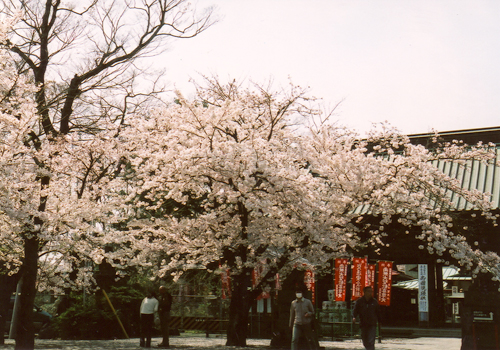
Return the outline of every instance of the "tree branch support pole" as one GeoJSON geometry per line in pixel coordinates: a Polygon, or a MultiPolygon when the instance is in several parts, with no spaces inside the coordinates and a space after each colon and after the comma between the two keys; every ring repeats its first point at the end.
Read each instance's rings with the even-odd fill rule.
{"type": "Polygon", "coordinates": [[[102,291],[112,310],[126,338],[126,339],[130,339],[119,317],[116,312],[115,308],[113,307],[112,303],[109,298],[107,294],[103,288],[102,291]]]}
{"type": "Polygon", "coordinates": [[[12,315],[11,322],[10,321],[9,339],[15,339],[16,331],[17,326],[19,317],[19,296],[21,293],[21,291],[22,277],[18,282],[17,286],[12,315]]]}

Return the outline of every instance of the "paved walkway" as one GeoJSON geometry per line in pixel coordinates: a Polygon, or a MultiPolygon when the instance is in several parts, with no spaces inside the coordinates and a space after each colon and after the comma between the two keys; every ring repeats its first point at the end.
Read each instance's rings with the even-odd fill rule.
{"type": "MultiPolygon", "coordinates": [[[[144,349],[139,346],[139,340],[136,338],[125,340],[68,341],[58,340],[36,340],[35,349],[55,350],[57,349],[68,350],[109,349],[144,349]]],[[[393,350],[460,350],[461,339],[453,338],[421,338],[409,339],[396,338],[383,340],[381,344],[376,343],[376,349],[393,350]]],[[[198,350],[230,349],[235,350],[264,349],[269,349],[270,340],[266,339],[250,339],[247,341],[248,347],[244,348],[224,346],[225,342],[225,338],[207,338],[198,336],[171,337],[171,344],[173,349],[198,350]]],[[[360,340],[347,340],[345,341],[320,341],[320,345],[328,350],[364,349],[360,340]]],[[[0,349],[14,349],[14,340],[7,340],[5,345],[0,345],[0,349]]],[[[153,349],[162,340],[159,338],[154,338],[152,344],[153,349]]]]}

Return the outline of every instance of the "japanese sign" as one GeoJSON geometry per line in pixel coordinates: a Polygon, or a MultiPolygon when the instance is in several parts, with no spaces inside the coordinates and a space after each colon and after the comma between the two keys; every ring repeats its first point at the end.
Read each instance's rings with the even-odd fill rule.
{"type": "Polygon", "coordinates": [[[252,271],[252,286],[254,289],[258,286],[262,279],[266,274],[268,272],[269,268],[267,264],[267,260],[263,259],[258,263],[256,265],[252,271]]]}
{"type": "Polygon", "coordinates": [[[375,271],[376,265],[374,264],[367,264],[365,286],[370,286],[374,291],[375,285],[375,271]]]}
{"type": "Polygon", "coordinates": [[[335,259],[335,301],[345,301],[346,291],[347,273],[348,263],[348,259],[335,259]]]}
{"type": "Polygon", "coordinates": [[[275,288],[276,296],[278,295],[278,291],[282,289],[279,273],[276,273],[275,278],[275,288]]]}
{"type": "Polygon", "coordinates": [[[389,306],[391,297],[392,277],[392,267],[393,263],[388,261],[379,261],[378,282],[378,299],[379,305],[389,306]]]}
{"type": "Polygon", "coordinates": [[[426,264],[418,264],[418,298],[419,312],[429,312],[428,303],[428,269],[426,264]]]}
{"type": "Polygon", "coordinates": [[[309,291],[311,291],[311,300],[314,305],[315,303],[315,279],[314,272],[312,268],[306,270],[304,276],[304,283],[309,291]]]}
{"type": "Polygon", "coordinates": [[[363,289],[365,286],[366,276],[366,272],[367,258],[360,258],[354,257],[352,263],[352,300],[356,300],[361,297],[362,297],[363,293],[363,289]]]}

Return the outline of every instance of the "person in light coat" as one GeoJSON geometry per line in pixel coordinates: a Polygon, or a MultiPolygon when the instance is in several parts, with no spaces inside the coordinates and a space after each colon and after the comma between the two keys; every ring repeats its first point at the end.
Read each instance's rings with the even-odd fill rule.
{"type": "Polygon", "coordinates": [[[304,335],[308,344],[309,349],[315,349],[314,340],[312,332],[311,324],[314,314],[314,310],[311,301],[303,297],[301,288],[296,288],[296,299],[291,304],[289,325],[292,330],[292,339],[291,350],[298,350],[299,338],[304,335]]]}
{"type": "Polygon", "coordinates": [[[151,348],[151,340],[153,332],[154,322],[154,314],[158,312],[159,303],[157,299],[153,295],[153,294],[150,290],[146,295],[141,304],[140,311],[141,328],[140,333],[140,346],[142,347],[151,348]]]}

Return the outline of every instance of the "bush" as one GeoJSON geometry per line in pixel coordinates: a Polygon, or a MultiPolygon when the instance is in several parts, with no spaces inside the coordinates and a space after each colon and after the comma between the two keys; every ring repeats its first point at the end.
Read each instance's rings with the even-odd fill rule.
{"type": "MultiPolygon", "coordinates": [[[[144,297],[144,293],[143,292],[128,286],[124,286],[120,287],[112,287],[111,291],[108,295],[125,329],[130,337],[138,337],[140,328],[140,309],[141,303],[144,297]]],[[[103,301],[107,304],[103,306],[109,308],[107,301],[103,301]]],[[[116,327],[119,327],[118,323],[115,316],[116,327]]],[[[120,329],[121,334],[120,337],[124,336],[120,329]]]]}
{"type": "MultiPolygon", "coordinates": [[[[74,298],[75,302],[59,316],[53,320],[53,327],[57,337],[64,339],[103,339],[124,338],[123,332],[104,295],[99,291],[96,295],[87,298],[87,302],[83,303],[80,297],[74,298]]],[[[143,296],[141,292],[131,288],[123,287],[112,288],[108,295],[129,336],[137,336],[139,331],[139,309],[143,296]]]]}
{"type": "Polygon", "coordinates": [[[98,307],[94,299],[84,304],[78,303],[70,307],[62,314],[54,320],[54,329],[61,339],[107,339],[114,338],[116,335],[111,326],[114,316],[111,311],[106,311],[98,307]]]}

